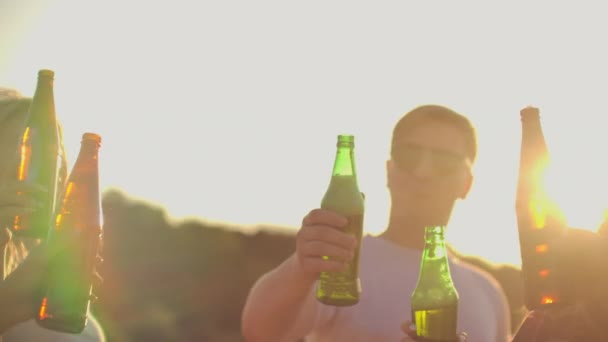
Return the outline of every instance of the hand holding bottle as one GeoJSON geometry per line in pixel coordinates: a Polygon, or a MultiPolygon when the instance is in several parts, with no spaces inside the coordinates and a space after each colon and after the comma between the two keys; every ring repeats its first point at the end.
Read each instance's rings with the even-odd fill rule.
{"type": "MultiPolygon", "coordinates": [[[[33,318],[36,316],[40,299],[42,286],[44,285],[48,268],[52,260],[57,254],[75,244],[77,240],[73,238],[68,238],[61,243],[50,246],[46,244],[42,244],[35,247],[30,250],[26,259],[13,271],[8,276],[4,275],[6,270],[2,266],[2,276],[6,277],[0,284],[0,302],[4,308],[11,308],[6,310],[1,310],[0,315],[0,333],[14,325],[33,318]]],[[[6,247],[12,238],[12,234],[7,228],[3,228],[0,235],[2,236],[0,250],[4,251],[6,247]]]]}
{"type": "Polygon", "coordinates": [[[35,198],[39,196],[32,196],[32,194],[42,193],[47,192],[45,188],[39,185],[25,181],[7,180],[4,184],[0,185],[0,228],[8,228],[12,226],[12,222],[15,216],[32,213],[42,206],[37,202],[35,198]]]}
{"type": "Polygon", "coordinates": [[[356,238],[340,230],[347,227],[348,221],[344,216],[328,210],[320,209],[314,209],[303,219],[302,226],[296,237],[296,252],[298,260],[302,270],[310,275],[313,280],[317,278],[320,272],[330,272],[345,271],[348,262],[352,260],[357,242],[356,238]]]}

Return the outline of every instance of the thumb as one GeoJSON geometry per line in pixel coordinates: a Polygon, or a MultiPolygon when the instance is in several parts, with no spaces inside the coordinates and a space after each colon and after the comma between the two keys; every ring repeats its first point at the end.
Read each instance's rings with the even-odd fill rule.
{"type": "Polygon", "coordinates": [[[8,244],[12,238],[12,232],[7,228],[2,228],[4,229],[0,229],[0,248],[2,248],[8,244]]]}
{"type": "Polygon", "coordinates": [[[11,241],[12,235],[11,231],[7,228],[2,228],[0,231],[0,282],[4,280],[6,276],[7,271],[6,266],[7,266],[5,258],[6,248],[9,242],[11,241]]]}

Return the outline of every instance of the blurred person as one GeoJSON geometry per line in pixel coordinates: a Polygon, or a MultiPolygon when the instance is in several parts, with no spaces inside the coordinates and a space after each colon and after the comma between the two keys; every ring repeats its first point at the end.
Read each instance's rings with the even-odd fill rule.
{"type": "MultiPolygon", "coordinates": [[[[17,153],[20,136],[24,129],[31,98],[25,97],[14,89],[0,88],[0,246],[3,257],[1,270],[2,280],[0,287],[0,338],[3,342],[38,341],[105,341],[105,336],[97,320],[89,314],[89,319],[86,329],[80,334],[67,334],[44,329],[35,322],[45,278],[45,271],[49,266],[53,256],[64,248],[69,248],[70,240],[63,244],[58,244],[50,248],[38,239],[15,237],[9,229],[16,215],[28,213],[36,209],[37,203],[29,196],[17,196],[18,191],[26,194],[45,190],[36,185],[14,179],[14,171],[17,167],[17,153]]],[[[59,131],[60,135],[62,160],[58,182],[58,189],[63,189],[68,175],[67,164],[60,126],[59,131]]]]}
{"type": "MultiPolygon", "coordinates": [[[[466,117],[446,107],[435,105],[425,105],[413,109],[399,120],[393,130],[390,158],[386,163],[387,186],[390,195],[391,205],[387,229],[378,236],[365,235],[361,241],[360,274],[362,291],[360,303],[349,307],[334,307],[321,304],[315,299],[315,286],[320,271],[342,271],[347,260],[351,260],[356,243],[355,239],[339,230],[346,224],[346,219],[338,214],[320,209],[314,209],[305,216],[297,236],[295,253],[274,269],[262,276],[251,289],[242,314],[242,333],[247,341],[294,341],[305,337],[307,342],[332,341],[397,341],[410,339],[402,325],[411,320],[410,297],[417,283],[422,251],[424,247],[424,227],[431,225],[447,225],[456,201],[466,198],[473,182],[472,165],[477,155],[477,141],[475,129],[466,117]],[[324,255],[330,256],[329,260],[322,260],[324,255]]],[[[510,315],[505,296],[497,282],[489,274],[459,260],[449,253],[451,277],[459,294],[457,331],[467,333],[467,342],[505,342],[510,340],[510,315]]]]}

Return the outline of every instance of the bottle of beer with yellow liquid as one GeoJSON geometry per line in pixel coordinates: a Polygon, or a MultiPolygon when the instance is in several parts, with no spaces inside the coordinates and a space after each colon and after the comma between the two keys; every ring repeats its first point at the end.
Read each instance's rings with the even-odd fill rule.
{"type": "Polygon", "coordinates": [[[417,285],[411,296],[411,302],[412,320],[416,327],[417,336],[425,341],[450,342],[459,340],[457,334],[457,317],[459,296],[451,277],[445,241],[445,226],[430,226],[425,228],[425,242],[417,285]]]}
{"type": "Polygon", "coordinates": [[[348,225],[343,231],[356,237],[358,242],[353,259],[347,266],[346,271],[336,272],[321,272],[316,293],[317,299],[324,304],[336,306],[350,306],[359,302],[361,291],[359,275],[359,253],[363,228],[364,212],[364,199],[359,189],[355,165],[354,144],[354,135],[339,135],[332,175],[329,186],[321,202],[321,208],[344,215],[348,220],[348,225]]]}

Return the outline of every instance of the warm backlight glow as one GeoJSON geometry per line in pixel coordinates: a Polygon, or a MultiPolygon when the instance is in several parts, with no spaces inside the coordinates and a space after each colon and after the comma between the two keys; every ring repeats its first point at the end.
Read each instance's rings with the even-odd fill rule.
{"type": "MultiPolygon", "coordinates": [[[[74,182],[69,182],[66,187],[66,188],[62,202],[63,202],[63,207],[65,207],[65,203],[67,199],[68,199],[74,188],[74,182]]],[[[59,212],[56,216],[55,221],[55,225],[56,229],[61,226],[61,223],[63,219],[63,212],[59,212]]]]}
{"type": "Polygon", "coordinates": [[[531,202],[531,210],[533,217],[534,227],[537,229],[541,229],[545,228],[546,222],[546,204],[539,195],[535,200],[531,202]]]}
{"type": "Polygon", "coordinates": [[[535,188],[534,197],[530,203],[530,212],[532,212],[534,228],[539,229],[545,228],[546,224],[549,205],[546,195],[544,186],[545,176],[548,166],[548,161],[544,160],[541,165],[537,166],[534,171],[533,182],[534,182],[533,187],[535,188]]]}
{"type": "Polygon", "coordinates": [[[18,171],[18,180],[25,180],[26,174],[29,167],[30,160],[31,156],[30,131],[30,127],[26,127],[24,131],[22,140],[20,148],[20,161],[18,171]]]}
{"type": "Polygon", "coordinates": [[[544,270],[539,271],[539,275],[544,278],[546,278],[550,273],[551,272],[547,269],[542,269],[544,270]]]}
{"type": "Polygon", "coordinates": [[[541,304],[549,304],[554,303],[554,298],[550,296],[543,296],[541,300],[541,304]]]}
{"type": "MultiPolygon", "coordinates": [[[[31,134],[30,127],[26,127],[24,131],[20,145],[20,159],[18,168],[17,173],[18,180],[23,181],[26,179],[28,169],[30,164],[31,154],[31,142],[30,144],[31,134]]],[[[14,217],[13,226],[13,230],[20,230],[22,227],[22,218],[18,215],[14,217]]]]}
{"type": "Polygon", "coordinates": [[[44,297],[41,304],[39,312],[39,319],[42,320],[46,318],[47,318],[47,312],[46,314],[47,304],[47,299],[48,298],[44,297]]]}
{"type": "Polygon", "coordinates": [[[542,245],[538,245],[535,247],[535,251],[540,254],[542,253],[546,253],[548,250],[548,245],[546,244],[540,244],[542,245]]]}

